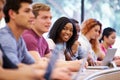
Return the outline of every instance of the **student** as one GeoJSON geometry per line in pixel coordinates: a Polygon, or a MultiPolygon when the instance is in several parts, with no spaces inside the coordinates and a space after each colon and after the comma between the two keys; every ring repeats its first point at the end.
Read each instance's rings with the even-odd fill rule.
{"type": "Polygon", "coordinates": [[[101,33],[102,27],[102,25],[98,20],[90,18],[90,19],[85,20],[82,24],[81,26],[82,30],[81,28],[81,34],[83,34],[79,37],[79,41],[81,44],[82,49],[84,49],[85,53],[89,55],[88,59],[89,65],[95,65],[98,57],[101,59],[103,59],[104,55],[101,51],[100,48],[99,44],[98,39],[101,33]]]}
{"type": "Polygon", "coordinates": [[[75,26],[69,18],[65,17],[59,17],[61,18],[57,19],[50,30],[48,35],[50,39],[48,40],[53,41],[53,44],[51,44],[55,46],[53,47],[57,46],[61,46],[62,48],[60,52],[58,52],[59,58],[59,60],[64,61],[65,61],[70,65],[68,66],[73,67],[74,72],[76,69],[76,71],[79,70],[80,66],[82,62],[82,60],[80,60],[70,61],[72,60],[71,57],[70,51],[71,53],[72,49],[71,48],[73,43],[74,43],[76,39],[75,38],[77,33],[76,32],[75,26]]]}
{"type": "Polygon", "coordinates": [[[31,27],[34,16],[32,13],[32,9],[29,4],[33,2],[30,0],[18,1],[20,0],[11,1],[13,0],[7,0],[7,2],[3,10],[4,11],[5,19],[5,20],[7,24],[5,27],[0,30],[0,43],[2,46],[4,50],[4,51],[9,59],[11,59],[12,62],[16,64],[20,64],[21,62],[27,64],[32,64],[34,63],[34,59],[32,57],[28,52],[26,48],[25,44],[21,36],[22,32],[26,29],[30,29],[31,27]],[[16,4],[16,5],[14,4],[15,2],[16,4]]]}
{"type": "Polygon", "coordinates": [[[115,42],[116,37],[116,33],[115,29],[111,28],[112,27],[108,27],[104,29],[102,35],[101,39],[100,40],[101,44],[100,42],[101,50],[106,54],[108,48],[112,48],[112,46],[115,42]]]}
{"type": "MultiPolygon", "coordinates": [[[[6,55],[12,62],[18,66],[18,69],[23,68],[25,66],[32,68],[34,70],[32,70],[33,72],[31,73],[30,74],[34,73],[35,72],[33,71],[43,70],[43,72],[40,72],[41,75],[39,75],[40,79],[41,77],[42,79],[45,71],[46,66],[47,68],[47,62],[45,65],[45,63],[41,61],[41,63],[35,63],[34,59],[33,58],[28,52],[22,37],[21,36],[22,32],[26,29],[31,29],[32,21],[33,23],[34,16],[32,12],[32,7],[30,5],[32,2],[32,0],[6,0],[6,3],[3,10],[5,16],[5,20],[7,24],[5,27],[0,30],[0,43],[2,46],[4,51],[4,55],[5,53],[6,55]],[[43,66],[41,65],[42,63],[43,65],[43,66]]],[[[56,71],[55,73],[53,70],[53,72],[51,77],[53,78],[51,79],[65,79],[69,80],[70,78],[70,73],[69,75],[70,71],[68,69],[64,68],[64,70],[59,68],[55,68],[54,70],[56,71]],[[58,76],[61,75],[63,76],[63,74],[67,76],[65,77],[58,76]],[[57,73],[56,73],[58,70],[60,73],[61,74],[57,73]]],[[[5,70],[0,69],[3,71],[2,73],[4,76],[5,79],[6,74],[3,73],[10,73],[5,70]]],[[[19,75],[18,77],[23,77],[19,75]]],[[[32,77],[31,75],[30,77],[32,77]]],[[[26,79],[28,78],[24,79],[26,80],[26,79]]],[[[26,75],[27,77],[27,74],[26,75]]],[[[2,75],[1,76],[2,78],[2,75]]],[[[29,80],[30,78],[28,79],[29,80]]]]}
{"type": "Polygon", "coordinates": [[[50,7],[48,5],[40,3],[37,3],[32,5],[33,9],[33,14],[35,15],[34,24],[32,28],[28,30],[24,31],[23,35],[22,35],[24,39],[27,46],[28,51],[30,52],[36,61],[40,60],[40,57],[46,57],[44,56],[49,57],[50,55],[50,53],[48,45],[46,41],[42,35],[44,34],[42,33],[48,32],[49,28],[51,24],[51,20],[52,16],[50,11],[50,7]]]}
{"type": "MultiPolygon", "coordinates": [[[[104,29],[102,35],[101,39],[100,40],[101,43],[100,44],[101,50],[104,52],[105,56],[108,48],[112,48],[112,46],[115,42],[116,38],[116,30],[110,27],[108,27],[104,29]]],[[[115,56],[113,61],[115,61],[115,62],[119,67],[120,65],[120,56],[115,56]]]]}
{"type": "MultiPolygon", "coordinates": [[[[49,48],[47,43],[45,39],[43,38],[42,34],[46,32],[48,32],[49,28],[51,24],[51,20],[52,16],[51,17],[50,7],[48,5],[40,3],[36,3],[32,5],[33,9],[33,12],[35,16],[34,22],[34,26],[31,28],[33,29],[27,30],[23,33],[23,36],[25,40],[28,47],[27,47],[29,51],[33,54],[31,55],[36,59],[34,60],[38,61],[42,59],[39,57],[43,57],[47,55],[50,56],[49,54],[50,54],[49,48]],[[33,38],[30,40],[28,39],[33,38]],[[39,42],[39,46],[38,44],[39,42]]],[[[62,61],[58,62],[59,67],[60,66],[69,67],[72,71],[76,70],[75,71],[79,69],[80,65],[78,66],[76,67],[78,68],[74,68],[74,66],[69,66],[74,62],[67,62],[63,61],[61,62],[62,61]]]]}
{"type": "Polygon", "coordinates": [[[70,54],[72,50],[71,48],[76,39],[75,40],[77,33],[75,27],[75,26],[72,22],[71,20],[66,17],[62,17],[58,19],[57,19],[53,25],[49,32],[49,38],[53,40],[56,46],[57,45],[62,45],[64,48],[60,54],[59,55],[60,59],[67,60],[71,60],[71,54],[70,54]]]}
{"type": "Polygon", "coordinates": [[[80,26],[78,21],[74,19],[69,19],[75,24],[76,32],[77,30],[76,40],[72,46],[72,57],[71,55],[72,60],[81,59],[84,57],[84,50],[82,50],[80,43],[78,40],[78,39],[80,35],[80,26]]]}

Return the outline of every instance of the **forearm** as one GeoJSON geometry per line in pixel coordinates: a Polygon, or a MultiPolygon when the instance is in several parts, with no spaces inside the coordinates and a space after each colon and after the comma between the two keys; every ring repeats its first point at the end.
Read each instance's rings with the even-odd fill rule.
{"type": "Polygon", "coordinates": [[[81,65],[82,61],[83,60],[76,60],[74,61],[58,61],[56,65],[58,67],[66,67],[70,69],[72,71],[78,71],[81,65]]]}
{"type": "Polygon", "coordinates": [[[0,76],[0,80],[15,80],[19,78],[17,78],[18,76],[18,72],[14,71],[16,70],[12,70],[6,69],[7,70],[0,68],[0,74],[1,72],[0,76]]]}

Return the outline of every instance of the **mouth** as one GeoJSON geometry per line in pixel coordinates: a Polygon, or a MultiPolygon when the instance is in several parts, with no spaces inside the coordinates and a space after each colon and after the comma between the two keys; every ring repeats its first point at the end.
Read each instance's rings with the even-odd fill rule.
{"type": "Polygon", "coordinates": [[[70,38],[70,36],[66,35],[65,34],[64,39],[68,41],[70,38]]]}

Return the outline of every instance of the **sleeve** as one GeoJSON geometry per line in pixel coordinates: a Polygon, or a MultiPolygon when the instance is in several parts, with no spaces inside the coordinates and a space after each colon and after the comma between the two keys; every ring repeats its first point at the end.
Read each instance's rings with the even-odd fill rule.
{"type": "Polygon", "coordinates": [[[50,51],[47,41],[45,39],[46,45],[46,49],[45,54],[51,53],[50,52],[50,51]]]}
{"type": "Polygon", "coordinates": [[[24,60],[23,58],[22,62],[28,64],[33,64],[35,61],[33,57],[32,57],[28,51],[24,42],[23,40],[23,48],[24,60]]]}
{"type": "Polygon", "coordinates": [[[0,40],[0,43],[3,49],[4,53],[13,63],[17,64],[21,63],[20,62],[17,56],[18,56],[17,53],[17,48],[16,41],[12,38],[8,36],[9,37],[5,36],[2,36],[0,40]]]}

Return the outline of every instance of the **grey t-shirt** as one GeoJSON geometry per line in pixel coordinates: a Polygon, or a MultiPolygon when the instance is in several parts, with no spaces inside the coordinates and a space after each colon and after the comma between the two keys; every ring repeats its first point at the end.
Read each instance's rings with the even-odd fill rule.
{"type": "Polygon", "coordinates": [[[34,59],[33,58],[28,52],[26,46],[22,37],[21,36],[17,42],[16,40],[8,26],[7,26],[1,29],[0,30],[0,44],[1,44],[6,55],[13,63],[17,64],[22,63],[29,64],[33,64],[34,63],[34,59]]]}

